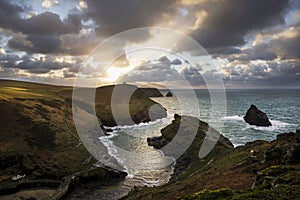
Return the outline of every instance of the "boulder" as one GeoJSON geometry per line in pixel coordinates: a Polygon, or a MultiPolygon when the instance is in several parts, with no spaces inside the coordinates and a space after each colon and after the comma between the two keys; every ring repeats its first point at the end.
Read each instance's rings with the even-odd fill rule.
{"type": "Polygon", "coordinates": [[[173,97],[173,94],[169,91],[166,95],[166,97],[173,97]]]}
{"type": "Polygon", "coordinates": [[[251,105],[246,114],[244,117],[245,122],[251,125],[262,126],[269,127],[267,126],[272,126],[272,125],[267,116],[266,113],[265,113],[258,109],[255,105],[251,105]]]}

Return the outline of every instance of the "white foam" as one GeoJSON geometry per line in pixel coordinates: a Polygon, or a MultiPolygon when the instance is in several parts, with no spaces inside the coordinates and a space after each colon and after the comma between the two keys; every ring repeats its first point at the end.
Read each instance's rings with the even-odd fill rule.
{"type": "Polygon", "coordinates": [[[107,149],[109,155],[117,160],[117,162],[123,166],[124,167],[125,167],[124,165],[124,161],[117,156],[118,153],[115,147],[115,146],[111,140],[109,140],[109,138],[111,135],[109,136],[103,136],[99,137],[100,140],[107,149]]]}
{"type": "Polygon", "coordinates": [[[159,186],[160,184],[159,185],[160,181],[159,179],[155,180],[149,180],[143,179],[144,185],[148,187],[149,187],[159,186]]]}
{"type": "Polygon", "coordinates": [[[272,125],[273,126],[265,127],[252,125],[246,124],[246,127],[242,130],[251,129],[263,131],[268,131],[270,132],[280,130],[290,126],[295,126],[295,124],[292,124],[284,122],[277,120],[270,120],[270,121],[272,125]]]}
{"type": "Polygon", "coordinates": [[[226,116],[222,118],[225,120],[231,120],[240,121],[244,121],[244,120],[243,116],[238,115],[235,115],[231,116],[226,116]]]}
{"type": "Polygon", "coordinates": [[[112,129],[113,131],[118,130],[124,129],[128,129],[140,127],[152,125],[163,122],[168,122],[172,117],[173,119],[173,115],[168,115],[167,117],[148,122],[143,122],[138,124],[130,125],[121,125],[112,127],[108,127],[104,126],[104,128],[108,129],[112,129]]]}

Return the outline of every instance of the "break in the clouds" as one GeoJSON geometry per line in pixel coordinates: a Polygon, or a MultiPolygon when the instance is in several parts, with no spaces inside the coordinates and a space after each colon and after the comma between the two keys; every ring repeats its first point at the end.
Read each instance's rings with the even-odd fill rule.
{"type": "MultiPolygon", "coordinates": [[[[179,76],[184,77],[193,85],[205,85],[202,76],[222,76],[227,87],[300,87],[300,0],[213,0],[166,0],[162,1],[116,0],[111,1],[77,0],[0,0],[0,77],[23,79],[43,82],[62,83],[72,83],[76,77],[78,70],[87,56],[100,42],[113,35],[126,30],[140,27],[155,26],[178,31],[191,37],[201,44],[208,52],[219,71],[209,70],[203,70],[201,65],[193,66],[181,59],[175,58],[169,55],[153,57],[151,60],[138,62],[134,58],[122,59],[116,67],[115,72],[117,73],[120,67],[136,66],[132,71],[119,77],[114,75],[114,81],[145,81],[157,83],[169,81],[175,83],[179,76]],[[174,71],[177,65],[181,70],[174,71]]],[[[156,35],[152,32],[146,32],[138,37],[129,38],[125,41],[116,41],[116,47],[121,48],[126,53],[126,46],[136,43],[146,43],[157,37],[161,37],[162,42],[173,39],[166,36],[156,35]]],[[[193,50],[187,49],[184,45],[179,43],[175,52],[181,54],[193,56],[193,50]]]]}

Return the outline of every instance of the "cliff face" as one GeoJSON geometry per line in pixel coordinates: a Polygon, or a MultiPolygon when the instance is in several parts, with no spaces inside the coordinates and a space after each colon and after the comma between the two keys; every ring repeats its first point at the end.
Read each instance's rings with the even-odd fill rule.
{"type": "MultiPolygon", "coordinates": [[[[219,136],[213,151],[207,157],[217,157],[224,154],[233,149],[233,144],[229,140],[229,139],[220,134],[211,127],[206,123],[200,120],[193,117],[187,116],[180,116],[175,113],[174,119],[171,124],[161,130],[162,136],[158,137],[148,138],[147,141],[149,145],[154,147],[158,149],[161,149],[172,141],[180,130],[179,139],[177,135],[177,143],[175,148],[181,148],[189,138],[193,140],[190,145],[186,150],[176,161],[174,172],[172,175],[172,179],[174,179],[184,172],[187,169],[196,161],[200,160],[199,155],[199,151],[202,144],[207,134],[209,134],[209,131],[215,131],[219,136]],[[197,131],[194,137],[192,132],[197,131]]],[[[169,152],[162,150],[166,156],[174,156],[172,151],[169,152]]],[[[175,152],[177,150],[173,149],[175,152]]]]}
{"type": "MultiPolygon", "coordinates": [[[[200,160],[198,156],[199,150],[199,145],[209,127],[206,123],[199,121],[199,130],[195,139],[190,148],[180,157],[176,160],[175,173],[169,183],[163,186],[152,188],[138,188],[132,191],[125,199],[189,199],[282,199],[298,199],[300,192],[300,182],[299,180],[300,166],[299,154],[300,150],[300,131],[293,133],[286,133],[278,135],[276,140],[269,142],[261,140],[250,142],[245,145],[233,148],[229,140],[224,137],[220,137],[218,142],[210,154],[200,160]]],[[[148,139],[148,143],[156,148],[161,148],[170,142],[176,133],[180,117],[179,116],[168,126],[162,130],[162,136],[158,138],[152,138],[148,139]]],[[[182,116],[184,129],[191,128],[189,124],[193,118],[182,116]]]]}

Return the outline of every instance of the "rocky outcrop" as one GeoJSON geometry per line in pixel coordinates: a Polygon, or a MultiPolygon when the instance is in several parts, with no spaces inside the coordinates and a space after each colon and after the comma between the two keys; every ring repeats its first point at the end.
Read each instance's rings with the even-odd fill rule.
{"type": "Polygon", "coordinates": [[[175,178],[179,175],[191,165],[194,161],[200,160],[199,155],[199,151],[202,144],[208,132],[212,131],[219,136],[215,146],[212,152],[216,155],[209,155],[212,156],[217,156],[227,152],[233,149],[233,145],[230,140],[219,133],[214,129],[204,122],[196,118],[188,116],[182,116],[175,114],[174,119],[171,124],[161,130],[162,136],[158,137],[147,138],[148,145],[152,146],[163,151],[165,155],[170,156],[174,156],[173,153],[176,152],[179,147],[186,144],[187,141],[191,139],[191,143],[187,150],[178,158],[176,160],[175,168],[171,178],[175,178]],[[176,135],[176,139],[177,145],[176,149],[169,149],[163,150],[162,148],[171,142],[176,135]],[[193,131],[196,131],[196,134],[194,135],[193,131]],[[180,134],[177,133],[180,129],[180,134]]]}
{"type": "Polygon", "coordinates": [[[162,93],[156,88],[141,88],[137,89],[139,90],[149,97],[163,97],[162,93]]]}
{"type": "Polygon", "coordinates": [[[245,122],[246,122],[251,125],[262,126],[267,126],[265,127],[272,126],[272,125],[267,116],[266,113],[265,113],[258,109],[255,105],[251,105],[246,114],[244,117],[245,122]]]}
{"type": "Polygon", "coordinates": [[[166,97],[173,97],[173,94],[169,91],[166,95],[166,97]]]}
{"type": "Polygon", "coordinates": [[[119,171],[114,170],[106,167],[93,167],[93,168],[75,173],[71,175],[65,177],[60,180],[44,179],[33,180],[31,179],[25,179],[21,181],[18,181],[5,184],[0,184],[0,195],[7,195],[15,193],[22,190],[33,190],[33,191],[37,188],[50,188],[56,190],[51,194],[51,198],[48,198],[54,200],[64,199],[69,194],[77,187],[92,182],[97,182],[97,186],[110,183],[109,182],[113,183],[119,181],[123,179],[127,176],[127,173],[119,171]]]}
{"type": "Polygon", "coordinates": [[[118,171],[112,169],[106,168],[95,168],[93,169],[92,169],[76,173],[63,179],[64,180],[59,186],[56,191],[51,198],[52,199],[57,199],[57,200],[66,198],[74,189],[82,185],[84,185],[91,182],[97,182],[98,186],[103,184],[103,183],[107,184],[109,182],[113,183],[114,182],[119,181],[123,179],[127,176],[127,173],[118,171]]]}

